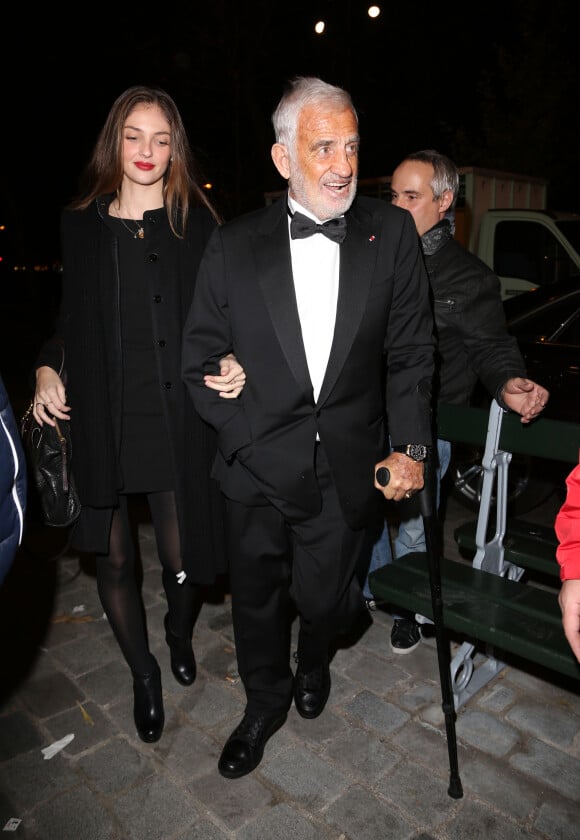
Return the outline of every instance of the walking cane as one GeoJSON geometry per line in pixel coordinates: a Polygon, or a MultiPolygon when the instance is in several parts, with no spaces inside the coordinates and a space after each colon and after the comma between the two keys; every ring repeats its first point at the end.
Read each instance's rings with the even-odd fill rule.
{"type": "Polygon", "coordinates": [[[444,714],[449,758],[450,774],[448,793],[454,799],[462,798],[463,790],[459,774],[455,719],[456,719],[450,669],[450,646],[443,619],[443,605],[440,564],[441,550],[436,501],[437,495],[435,466],[431,455],[425,462],[425,485],[419,495],[420,507],[424,525],[427,560],[428,564],[435,635],[441,688],[442,708],[444,714]]]}
{"type": "MultiPolygon", "coordinates": [[[[463,790],[459,774],[455,720],[455,712],[450,669],[450,647],[443,620],[443,603],[441,585],[440,558],[441,554],[439,530],[436,513],[436,472],[430,455],[424,463],[424,489],[418,494],[424,526],[433,615],[442,699],[442,708],[444,712],[450,771],[450,778],[448,790],[449,796],[455,799],[463,798],[463,790]]],[[[391,478],[388,468],[380,468],[377,472],[377,482],[385,487],[391,478]]]]}

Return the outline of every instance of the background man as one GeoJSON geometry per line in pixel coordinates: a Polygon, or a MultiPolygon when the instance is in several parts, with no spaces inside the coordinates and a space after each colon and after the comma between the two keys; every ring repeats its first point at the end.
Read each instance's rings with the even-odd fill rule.
{"type": "MultiPolygon", "coordinates": [[[[540,414],[550,395],[545,388],[526,378],[526,367],[515,338],[508,333],[501,299],[499,279],[485,264],[453,238],[454,229],[448,215],[456,203],[459,187],[459,173],[453,161],[434,150],[424,150],[408,155],[395,170],[391,182],[392,204],[410,211],[419,235],[431,286],[437,344],[434,400],[454,404],[468,404],[478,378],[502,407],[519,413],[523,423],[528,423],[540,414]]],[[[426,550],[422,518],[418,514],[416,501],[402,503],[399,510],[401,521],[393,546],[396,557],[426,550]]],[[[420,628],[414,617],[395,615],[391,636],[391,648],[395,653],[406,654],[415,649],[421,640],[420,628]]],[[[374,548],[369,572],[392,561],[388,526],[374,548]]],[[[449,465],[451,454],[451,443],[438,439],[437,489],[449,465]]],[[[364,593],[368,603],[374,604],[367,580],[364,593]]]]}

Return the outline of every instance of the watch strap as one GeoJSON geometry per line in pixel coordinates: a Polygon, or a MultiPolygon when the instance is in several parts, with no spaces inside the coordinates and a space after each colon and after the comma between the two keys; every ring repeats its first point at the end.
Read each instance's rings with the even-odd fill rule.
{"type": "Polygon", "coordinates": [[[399,445],[392,447],[393,451],[405,454],[406,455],[416,461],[423,461],[428,457],[429,447],[423,444],[405,444],[403,445],[399,445]]]}

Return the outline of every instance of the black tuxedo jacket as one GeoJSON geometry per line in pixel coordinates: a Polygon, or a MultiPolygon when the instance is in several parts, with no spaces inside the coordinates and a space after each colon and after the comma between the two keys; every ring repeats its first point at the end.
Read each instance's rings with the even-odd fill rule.
{"type": "Polygon", "coordinates": [[[213,471],[226,497],[249,505],[274,504],[289,521],[300,521],[320,513],[321,498],[313,466],[317,432],[326,452],[347,523],[354,528],[365,526],[381,507],[382,496],[374,487],[374,464],[388,455],[385,404],[392,443],[431,443],[430,393],[434,361],[433,325],[428,282],[413,219],[409,213],[377,199],[357,197],[347,215],[347,236],[340,249],[339,291],[333,344],[319,398],[315,403],[302,337],[292,276],[286,195],[274,204],[228,222],[214,231],[202,260],[183,340],[183,376],[198,413],[217,430],[219,448],[213,471]],[[217,373],[219,359],[233,351],[247,374],[246,384],[238,400],[226,400],[203,384],[204,373],[217,373]],[[386,395],[382,371],[386,359],[386,395]]]}

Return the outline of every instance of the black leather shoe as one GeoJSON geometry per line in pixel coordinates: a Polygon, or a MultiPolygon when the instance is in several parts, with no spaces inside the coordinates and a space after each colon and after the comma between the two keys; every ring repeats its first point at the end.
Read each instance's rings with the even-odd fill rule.
{"type": "Polygon", "coordinates": [[[144,676],[133,675],[134,707],[134,720],[138,735],[144,742],[151,743],[158,741],[161,736],[164,725],[164,713],[161,682],[161,673],[158,665],[150,675],[144,676]]]}
{"type": "Polygon", "coordinates": [[[183,638],[177,636],[173,634],[169,627],[169,614],[165,615],[164,623],[166,634],[165,638],[170,650],[170,655],[171,669],[174,676],[177,681],[184,686],[188,686],[192,684],[196,677],[196,662],[192,646],[191,639],[183,638]]]}
{"type": "Polygon", "coordinates": [[[286,713],[273,716],[257,715],[246,713],[241,722],[231,734],[224,747],[218,763],[218,769],[221,775],[229,779],[239,778],[253,771],[259,764],[262,759],[265,746],[270,737],[283,725],[287,717],[286,713]]]}
{"type": "Polygon", "coordinates": [[[330,674],[328,663],[325,663],[307,672],[302,671],[299,665],[295,675],[294,686],[294,698],[296,709],[302,717],[310,719],[318,717],[324,709],[328,699],[331,685],[330,674]]]}

